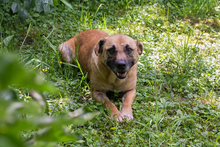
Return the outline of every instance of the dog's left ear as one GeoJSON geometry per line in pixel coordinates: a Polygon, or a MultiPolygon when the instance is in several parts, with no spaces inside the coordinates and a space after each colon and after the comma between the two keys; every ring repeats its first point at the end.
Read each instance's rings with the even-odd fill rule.
{"type": "Polygon", "coordinates": [[[142,43],[137,40],[136,39],[136,43],[139,56],[140,55],[143,53],[143,47],[142,43]]]}
{"type": "Polygon", "coordinates": [[[98,53],[99,54],[103,52],[103,46],[106,40],[106,38],[103,38],[99,40],[97,44],[96,44],[94,48],[95,49],[95,53],[98,57],[98,53]]]}

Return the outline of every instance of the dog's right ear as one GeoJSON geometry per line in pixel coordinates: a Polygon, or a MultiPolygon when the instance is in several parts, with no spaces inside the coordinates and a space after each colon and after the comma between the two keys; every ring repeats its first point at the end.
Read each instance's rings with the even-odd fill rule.
{"type": "Polygon", "coordinates": [[[103,38],[99,40],[97,44],[96,44],[94,48],[95,49],[95,53],[98,57],[98,53],[99,54],[103,52],[103,46],[106,40],[106,38],[103,38]]]}
{"type": "Polygon", "coordinates": [[[140,56],[143,52],[143,47],[142,43],[137,40],[136,39],[136,44],[138,48],[138,53],[140,56]]]}

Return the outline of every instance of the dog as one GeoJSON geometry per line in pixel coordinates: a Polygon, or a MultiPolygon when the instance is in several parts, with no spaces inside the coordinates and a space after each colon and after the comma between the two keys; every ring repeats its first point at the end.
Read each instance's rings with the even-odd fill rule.
{"type": "Polygon", "coordinates": [[[79,33],[72,38],[59,45],[58,49],[62,59],[65,62],[73,63],[76,56],[79,63],[83,71],[88,74],[88,78],[90,82],[91,95],[93,99],[104,104],[108,108],[110,115],[112,119],[116,119],[116,121],[121,122],[125,119],[129,121],[133,119],[132,108],[132,103],[134,100],[136,91],[137,73],[137,63],[139,56],[143,51],[143,47],[142,43],[137,40],[135,40],[128,36],[120,34],[109,36],[106,32],[99,30],[88,30],[79,33]],[[115,105],[111,102],[106,93],[110,91],[114,91],[123,92],[122,101],[122,108],[120,112],[115,105]]]}

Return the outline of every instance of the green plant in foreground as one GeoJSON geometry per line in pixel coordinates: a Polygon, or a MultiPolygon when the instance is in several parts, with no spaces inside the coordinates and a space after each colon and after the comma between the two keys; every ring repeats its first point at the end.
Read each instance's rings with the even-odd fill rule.
{"type": "Polygon", "coordinates": [[[56,142],[61,142],[72,141],[76,140],[80,138],[80,134],[75,133],[71,133],[64,127],[71,124],[73,126],[84,123],[86,121],[91,119],[99,113],[97,112],[91,112],[86,108],[81,108],[75,111],[68,114],[63,114],[53,118],[42,113],[46,110],[47,112],[47,103],[41,94],[40,95],[37,91],[41,92],[45,91],[52,92],[56,92],[56,88],[50,84],[46,83],[39,74],[33,71],[30,71],[22,66],[14,56],[10,55],[0,55],[0,121],[0,147],[12,147],[37,146],[35,147],[44,146],[56,146],[56,142]],[[32,90],[31,95],[34,100],[24,101],[20,101],[17,92],[9,86],[27,86],[38,91],[32,90]],[[33,131],[38,130],[36,134],[28,139],[28,141],[24,141],[20,136],[25,132],[33,131]]]}

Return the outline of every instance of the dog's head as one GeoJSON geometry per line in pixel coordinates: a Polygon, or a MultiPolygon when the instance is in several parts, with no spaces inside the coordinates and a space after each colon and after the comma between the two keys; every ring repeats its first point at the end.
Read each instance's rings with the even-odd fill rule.
{"type": "Polygon", "coordinates": [[[119,79],[123,79],[126,78],[127,74],[133,65],[137,63],[138,59],[138,57],[143,51],[143,47],[141,43],[137,40],[132,39],[128,36],[120,34],[110,36],[106,38],[100,39],[98,43],[96,44],[95,48],[95,52],[97,56],[100,56],[101,60],[101,62],[111,69],[119,79]]]}

